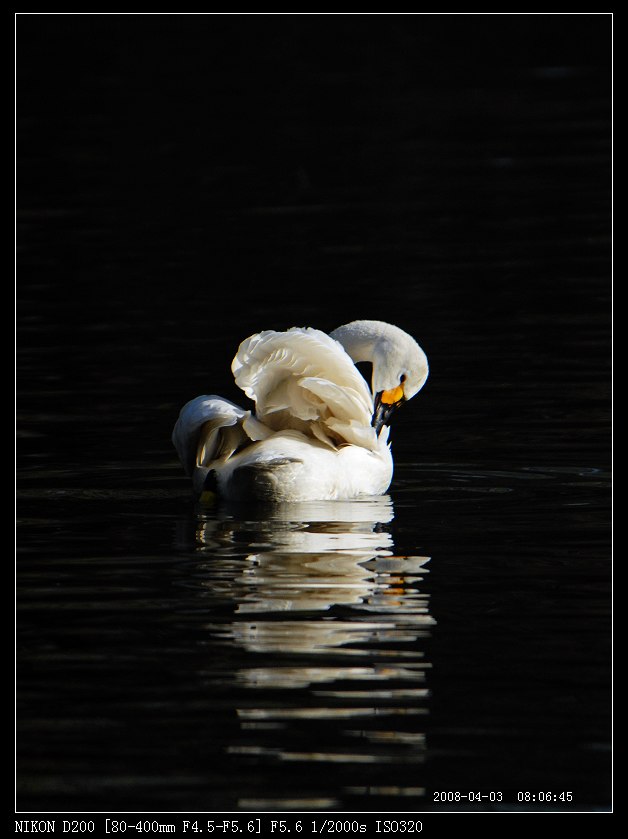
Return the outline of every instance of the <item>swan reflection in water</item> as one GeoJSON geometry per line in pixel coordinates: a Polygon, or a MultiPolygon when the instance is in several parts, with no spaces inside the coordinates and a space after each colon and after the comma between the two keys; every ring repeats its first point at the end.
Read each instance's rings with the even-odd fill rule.
{"type": "MultiPolygon", "coordinates": [[[[202,625],[215,646],[241,651],[232,657],[229,673],[222,673],[219,679],[245,691],[246,701],[238,702],[237,713],[248,742],[234,742],[227,751],[232,755],[278,762],[325,763],[331,766],[386,764],[385,772],[352,784],[344,776],[331,798],[297,797],[299,806],[329,807],[354,796],[421,797],[423,789],[406,781],[405,773],[394,769],[425,760],[425,740],[419,720],[427,712],[426,663],[420,640],[428,637],[434,622],[428,611],[428,596],[420,590],[429,556],[396,556],[389,528],[395,514],[389,496],[356,501],[286,504],[253,511],[199,509],[195,521],[194,552],[201,561],[194,576],[213,617],[202,625]],[[317,725],[313,740],[304,736],[303,726],[317,725]],[[225,617],[224,604],[232,606],[225,617]]],[[[285,797],[246,799],[245,806],[288,806],[285,797]]],[[[216,672],[208,680],[216,684],[216,672]]]]}

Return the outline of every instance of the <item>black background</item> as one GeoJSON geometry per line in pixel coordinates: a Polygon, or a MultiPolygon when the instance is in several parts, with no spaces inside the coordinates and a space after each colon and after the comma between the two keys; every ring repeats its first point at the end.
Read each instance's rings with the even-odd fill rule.
{"type": "MultiPolygon", "coordinates": [[[[52,489],[91,485],[115,489],[127,477],[104,467],[112,458],[176,469],[168,437],[181,404],[201,392],[216,392],[241,401],[228,368],[239,341],[258,329],[309,325],[328,330],[355,318],[375,318],[394,322],[415,336],[431,360],[427,388],[395,420],[393,439],[400,480],[395,509],[411,512],[426,495],[402,494],[405,463],[445,464],[444,471],[475,466],[479,470],[601,470],[609,465],[611,242],[611,18],[610,14],[146,15],[17,14],[17,205],[18,475],[52,489]]],[[[439,561],[430,583],[440,628],[433,641],[431,732],[434,782],[464,783],[471,774],[488,789],[505,754],[502,739],[491,740],[481,759],[447,760],[457,741],[450,722],[467,713],[472,726],[500,725],[501,697],[492,687],[507,671],[513,697],[520,678],[532,685],[534,701],[516,708],[541,726],[548,709],[544,678],[572,654],[541,631],[544,609],[556,617],[555,603],[542,599],[546,578],[523,578],[518,546],[532,540],[534,557],[582,558],[577,585],[548,570],[552,592],[573,594],[563,618],[566,636],[594,668],[585,677],[577,659],[560,687],[566,728],[549,747],[561,754],[574,706],[607,733],[608,695],[607,567],[608,507],[569,518],[567,505],[582,503],[572,482],[555,493],[524,496],[520,510],[510,512],[418,507],[423,539],[439,561]],[[482,557],[492,551],[508,556],[515,576],[507,607],[482,557]],[[535,620],[531,651],[511,660],[513,639],[525,649],[535,620]],[[465,695],[466,680],[485,680],[486,691],[465,695]],[[459,565],[453,543],[462,544],[474,566],[459,565]],[[594,614],[590,636],[581,637],[582,620],[594,614]]],[[[577,771],[592,774],[590,807],[606,802],[606,769],[584,757],[577,771]]],[[[405,519],[395,537],[400,550],[414,551],[416,536],[405,519]]],[[[572,755],[567,746],[550,774],[556,789],[572,755]]],[[[544,762],[544,751],[512,754],[512,763],[544,762]]],[[[449,500],[452,486],[432,486],[430,501],[449,500]]],[[[110,550],[124,550],[126,535],[112,531],[110,550]]],[[[54,798],[26,797],[27,805],[52,806],[54,798]]],[[[25,549],[37,537],[32,525],[21,536],[25,549]]],[[[184,477],[170,471],[173,487],[187,487],[184,477]]],[[[71,544],[60,529],[59,552],[71,544]]],[[[502,729],[510,724],[508,699],[502,729]]]]}
{"type": "Polygon", "coordinates": [[[425,395],[437,417],[456,400],[456,433],[427,442],[436,456],[468,452],[467,436],[483,422],[494,434],[475,441],[492,460],[511,455],[498,420],[528,413],[529,447],[563,449],[569,443],[536,430],[530,394],[558,388],[560,418],[590,409],[576,448],[591,445],[603,408],[608,375],[581,342],[583,329],[603,337],[609,320],[610,102],[610,15],[38,15],[17,16],[19,266],[18,313],[31,317],[39,306],[61,356],[47,360],[73,391],[89,389],[95,365],[102,386],[109,378],[125,397],[119,369],[162,360],[159,382],[141,375],[130,384],[133,394],[160,395],[179,404],[214,384],[217,391],[236,397],[228,367],[237,343],[254,329],[309,325],[325,329],[362,316],[394,321],[418,338],[432,360],[433,376],[425,395]],[[186,381],[168,361],[174,346],[190,336],[206,336],[207,355],[187,361],[186,381]],[[594,384],[583,390],[575,366],[595,364],[594,384]]]}

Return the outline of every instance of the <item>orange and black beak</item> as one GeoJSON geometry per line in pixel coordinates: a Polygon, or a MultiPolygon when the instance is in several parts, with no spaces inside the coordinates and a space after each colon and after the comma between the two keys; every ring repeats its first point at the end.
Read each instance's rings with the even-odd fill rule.
{"type": "Polygon", "coordinates": [[[372,420],[372,424],[377,434],[381,430],[382,426],[388,424],[389,419],[393,412],[397,408],[405,401],[405,397],[402,384],[392,389],[383,391],[376,395],[374,403],[374,411],[372,420]]]}

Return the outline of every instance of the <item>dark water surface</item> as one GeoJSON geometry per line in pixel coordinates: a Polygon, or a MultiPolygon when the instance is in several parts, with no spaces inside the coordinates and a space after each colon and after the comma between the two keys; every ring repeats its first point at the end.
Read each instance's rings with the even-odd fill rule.
{"type": "Polygon", "coordinates": [[[604,810],[610,807],[609,242],[610,142],[609,20],[608,16],[392,16],[339,18],[23,16],[18,17],[18,286],[17,808],[22,811],[251,811],[604,810]],[[371,500],[252,509],[195,507],[169,438],[180,405],[197,394],[217,392],[242,403],[228,368],[239,341],[258,329],[311,325],[327,330],[360,316],[388,320],[416,335],[431,363],[426,389],[399,413],[391,432],[396,473],[388,496],[371,500]],[[502,793],[494,799],[435,801],[435,792],[502,793]]]}

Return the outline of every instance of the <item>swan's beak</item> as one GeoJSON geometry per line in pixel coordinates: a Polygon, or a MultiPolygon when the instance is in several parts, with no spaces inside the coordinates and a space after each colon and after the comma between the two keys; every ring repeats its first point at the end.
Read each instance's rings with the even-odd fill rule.
{"type": "Polygon", "coordinates": [[[402,385],[390,390],[383,391],[377,394],[374,401],[374,411],[372,421],[372,425],[378,435],[382,426],[388,424],[389,419],[394,411],[405,401],[405,397],[402,385]]]}

